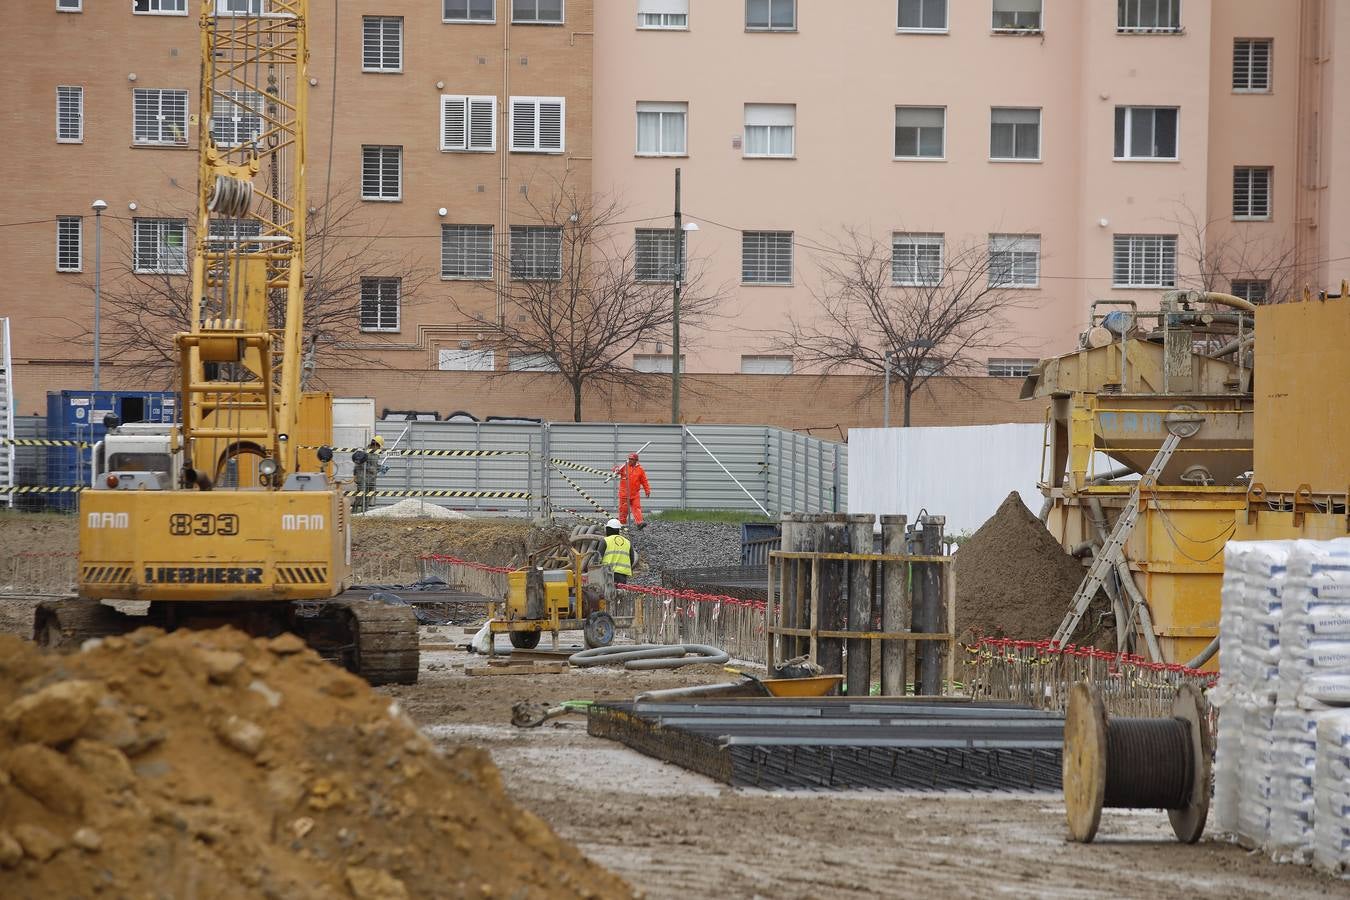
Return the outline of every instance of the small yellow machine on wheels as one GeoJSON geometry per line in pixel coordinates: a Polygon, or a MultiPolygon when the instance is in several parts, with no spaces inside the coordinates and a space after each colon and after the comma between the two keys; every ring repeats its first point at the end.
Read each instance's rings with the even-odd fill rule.
{"type": "Polygon", "coordinates": [[[574,529],[569,543],[548,549],[532,558],[527,567],[508,573],[508,592],[489,624],[492,635],[507,633],[513,647],[524,650],[535,649],[544,632],[552,632],[555,643],[561,630],[581,630],[586,648],[608,646],[615,638],[616,624],[609,607],[615,593],[612,573],[598,563],[597,544],[603,547],[603,537],[586,528],[574,529]]]}

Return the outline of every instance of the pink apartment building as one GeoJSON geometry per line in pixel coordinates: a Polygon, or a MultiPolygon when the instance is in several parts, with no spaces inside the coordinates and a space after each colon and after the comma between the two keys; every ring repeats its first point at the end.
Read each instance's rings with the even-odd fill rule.
{"type": "MultiPolygon", "coordinates": [[[[701,227],[688,237],[691,258],[703,257],[714,282],[733,286],[734,317],[692,340],[683,354],[688,371],[791,371],[791,359],[767,356],[762,331],[778,326],[787,310],[809,315],[820,249],[846,228],[865,230],[895,245],[895,278],[904,281],[950,246],[984,242],[1011,286],[1023,293],[1007,354],[987,362],[990,374],[1019,374],[1039,356],[1067,351],[1086,323],[1092,300],[1119,299],[1153,307],[1165,288],[1206,286],[1258,299],[1289,284],[1325,286],[1350,270],[1346,212],[1332,193],[1346,184],[1346,153],[1333,153],[1346,123],[1333,112],[1347,85],[1334,51],[1350,40],[1350,5],[1308,0],[639,0],[596,4],[595,187],[625,198],[631,218],[671,214],[673,169],[683,169],[683,214],[701,227]]],[[[639,365],[669,372],[669,348],[653,344],[639,365]]]]}
{"type": "MultiPolygon", "coordinates": [[[[674,169],[681,168],[690,256],[727,295],[726,316],[703,333],[685,329],[685,370],[724,374],[802,371],[791,359],[770,353],[765,332],[812,310],[819,251],[846,229],[867,231],[893,248],[896,280],[918,279],[956,245],[987,247],[1024,306],[1008,324],[1009,348],[987,363],[990,374],[1019,375],[1036,357],[1068,350],[1098,298],[1154,303],[1164,288],[1206,285],[1256,298],[1294,286],[1331,287],[1350,269],[1350,153],[1337,153],[1350,116],[1337,114],[1350,86],[1341,58],[1350,46],[1350,4],[1329,0],[312,0],[311,197],[341,198],[365,247],[352,280],[350,325],[333,339],[363,350],[374,363],[356,383],[375,396],[421,373],[517,368],[492,342],[506,278],[555,266],[556,245],[527,226],[529,191],[560,180],[622,200],[640,268],[668,268],[674,169]]],[[[136,273],[179,279],[195,183],[199,0],[24,0],[0,35],[1,58],[19,92],[2,116],[13,160],[0,193],[0,315],[11,319],[16,380],[26,413],[47,390],[89,385],[95,199],[102,199],[104,291],[136,273]]],[[[669,370],[671,347],[653,340],[633,358],[636,370],[669,370]]],[[[220,15],[262,7],[267,0],[216,0],[220,15]]],[[[219,125],[247,133],[246,114],[219,125]]]]}

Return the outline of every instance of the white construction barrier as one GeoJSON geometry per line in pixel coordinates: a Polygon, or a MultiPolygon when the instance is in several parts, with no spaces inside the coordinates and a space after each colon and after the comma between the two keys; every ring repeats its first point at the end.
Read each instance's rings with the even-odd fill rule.
{"type": "Polygon", "coordinates": [[[848,497],[848,513],[903,514],[913,517],[922,509],[945,516],[947,534],[975,531],[990,518],[1010,492],[1016,490],[1031,511],[1039,512],[1043,499],[1036,485],[1041,467],[1044,430],[1041,424],[1006,424],[983,426],[849,429],[848,468],[852,489],[848,497]]]}

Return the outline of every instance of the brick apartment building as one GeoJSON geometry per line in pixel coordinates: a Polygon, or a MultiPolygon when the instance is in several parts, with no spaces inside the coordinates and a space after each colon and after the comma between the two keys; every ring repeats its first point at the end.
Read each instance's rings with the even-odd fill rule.
{"type": "MultiPolygon", "coordinates": [[[[349,322],[325,337],[374,361],[367,369],[330,365],[327,382],[341,392],[373,395],[398,409],[415,400],[443,412],[491,402],[481,413],[549,414],[558,386],[529,373],[491,381],[481,370],[517,367],[493,346],[491,324],[505,314],[500,289],[516,268],[554,266],[556,244],[530,209],[560,186],[620,199],[639,254],[661,252],[672,206],[672,172],[682,168],[690,258],[727,291],[726,315],[710,328],[686,334],[685,369],[719,390],[762,396],[756,381],[802,370],[766,337],[790,315],[811,316],[820,260],[844,229],[863,230],[891,246],[896,283],[919,279],[957,246],[982,246],[1019,297],[1006,349],[987,361],[988,375],[1019,376],[1037,357],[1069,350],[1098,299],[1132,300],[1148,308],[1165,288],[1206,286],[1259,299],[1296,287],[1338,284],[1350,251],[1350,206],[1337,198],[1350,181],[1350,155],[1333,152],[1350,118],[1335,114],[1350,85],[1336,52],[1350,44],[1350,8],[1326,0],[539,0],[311,0],[310,202],[338,217],[351,254],[329,249],[350,275],[349,322]]],[[[194,200],[198,0],[34,0],[17,6],[0,41],[12,82],[22,72],[23,95],[3,113],[13,159],[3,194],[0,241],[22,412],[45,390],[88,385],[95,221],[89,203],[104,199],[102,273],[105,297],[132,278],[178,279],[194,200]]],[[[660,421],[664,411],[623,399],[588,405],[588,414],[660,421]]],[[[633,356],[635,370],[670,371],[670,346],[653,340],[633,356]]],[[[819,417],[871,422],[871,412],[841,413],[839,392],[799,390],[793,396],[829,398],[819,417]]],[[[992,388],[989,419],[1010,419],[1010,386],[992,388]]],[[[709,402],[692,416],[745,418],[709,402]]],[[[226,125],[247,133],[247,99],[226,125]]],[[[266,0],[217,0],[223,10],[266,0]]]]}

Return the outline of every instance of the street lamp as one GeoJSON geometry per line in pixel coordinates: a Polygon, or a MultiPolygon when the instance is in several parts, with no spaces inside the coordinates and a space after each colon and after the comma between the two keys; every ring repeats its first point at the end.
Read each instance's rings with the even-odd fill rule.
{"type": "Polygon", "coordinates": [[[100,387],[100,353],[101,331],[101,214],[109,206],[103,199],[96,199],[91,205],[96,217],[95,238],[94,306],[93,345],[93,390],[98,391],[100,387]]]}

